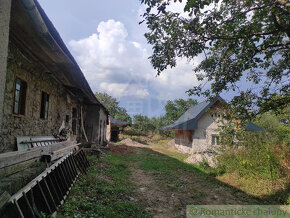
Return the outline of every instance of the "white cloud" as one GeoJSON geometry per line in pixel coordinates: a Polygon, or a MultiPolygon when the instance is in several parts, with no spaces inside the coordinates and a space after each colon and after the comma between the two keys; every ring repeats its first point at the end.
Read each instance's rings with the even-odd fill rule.
{"type": "Polygon", "coordinates": [[[97,28],[97,32],[86,38],[79,40],[73,40],[69,42],[69,48],[71,49],[93,90],[94,91],[103,91],[117,98],[125,97],[144,98],[172,99],[173,98],[186,97],[185,91],[197,83],[192,71],[193,63],[188,64],[185,60],[179,60],[176,68],[167,70],[158,77],[156,77],[156,72],[152,67],[148,58],[151,54],[145,49],[147,45],[143,45],[138,42],[128,40],[128,33],[123,23],[113,20],[109,20],[99,24],[97,28]]]}
{"type": "Polygon", "coordinates": [[[125,97],[123,96],[130,97],[145,98],[149,96],[149,91],[145,88],[139,87],[138,84],[128,85],[129,84],[119,83],[112,83],[102,82],[100,85],[100,86],[102,90],[106,90],[107,93],[114,95],[114,97],[125,97]],[[116,91],[117,89],[117,93],[116,91]]]}

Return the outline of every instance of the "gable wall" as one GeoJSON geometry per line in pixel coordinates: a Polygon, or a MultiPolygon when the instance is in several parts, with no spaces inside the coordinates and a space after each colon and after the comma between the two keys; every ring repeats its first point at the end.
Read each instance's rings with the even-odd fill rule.
{"type": "Polygon", "coordinates": [[[210,116],[218,110],[221,115],[223,113],[222,109],[217,105],[219,104],[215,104],[215,105],[202,115],[198,121],[198,129],[190,131],[188,130],[179,130],[175,131],[175,145],[178,150],[183,153],[189,153],[202,152],[208,149],[210,149],[216,147],[212,145],[212,135],[219,135],[218,130],[220,123],[220,119],[222,118],[212,118],[214,117],[210,116]]]}
{"type": "Polygon", "coordinates": [[[194,152],[198,152],[206,150],[207,148],[211,148],[212,147],[211,143],[213,133],[214,134],[218,134],[218,127],[219,123],[214,120],[211,116],[211,114],[210,112],[206,112],[198,121],[198,128],[194,133],[192,137],[193,137],[192,144],[192,151],[194,152]]]}

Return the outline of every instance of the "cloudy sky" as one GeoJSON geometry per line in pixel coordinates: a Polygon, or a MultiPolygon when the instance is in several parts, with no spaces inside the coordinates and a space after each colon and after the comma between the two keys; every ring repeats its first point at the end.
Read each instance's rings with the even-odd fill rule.
{"type": "MultiPolygon", "coordinates": [[[[105,92],[117,98],[131,115],[138,114],[145,114],[151,116],[157,116],[163,113],[164,103],[168,100],[179,98],[188,98],[186,91],[197,83],[192,71],[194,62],[189,63],[185,60],[179,60],[176,68],[167,70],[160,76],[156,77],[156,72],[152,67],[148,59],[151,53],[151,48],[146,42],[144,35],[146,28],[145,24],[141,25],[138,24],[141,19],[140,15],[144,9],[139,0],[39,0],[41,5],[59,32],[71,52],[79,64],[93,91],[105,92]]],[[[179,10],[182,8],[179,4],[172,9],[179,10]]]]}

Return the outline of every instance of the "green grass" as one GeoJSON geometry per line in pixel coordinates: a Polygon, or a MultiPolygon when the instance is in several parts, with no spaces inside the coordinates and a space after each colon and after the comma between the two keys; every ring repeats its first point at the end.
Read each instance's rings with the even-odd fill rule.
{"type": "MultiPolygon", "coordinates": [[[[148,148],[132,148],[136,153],[124,154],[120,155],[108,154],[105,158],[98,160],[94,157],[89,157],[92,166],[88,170],[87,175],[81,175],[73,187],[69,196],[65,203],[61,208],[57,217],[150,217],[151,215],[146,210],[144,204],[137,201],[130,201],[130,198],[134,196],[134,191],[139,188],[130,183],[130,169],[134,168],[138,168],[142,170],[154,180],[154,184],[158,189],[164,193],[175,193],[182,194],[185,198],[178,196],[181,200],[183,209],[186,204],[210,204],[216,202],[214,193],[216,188],[222,187],[223,192],[230,193],[237,199],[248,204],[265,204],[276,203],[265,199],[258,200],[251,195],[223,183],[217,180],[214,170],[205,165],[194,165],[183,162],[187,155],[181,154],[168,149],[165,144],[158,147],[151,147],[155,150],[148,148]],[[190,184],[191,180],[194,183],[190,184]]],[[[227,203],[227,196],[218,196],[227,203]]]]}
{"type": "Polygon", "coordinates": [[[92,165],[88,170],[87,174],[81,176],[73,187],[69,196],[64,205],[62,205],[57,217],[149,217],[150,215],[140,206],[130,201],[129,197],[134,187],[129,181],[129,175],[128,166],[125,161],[113,155],[98,161],[94,158],[89,158],[92,165]],[[106,166],[106,169],[101,168],[101,164],[106,166]]]}

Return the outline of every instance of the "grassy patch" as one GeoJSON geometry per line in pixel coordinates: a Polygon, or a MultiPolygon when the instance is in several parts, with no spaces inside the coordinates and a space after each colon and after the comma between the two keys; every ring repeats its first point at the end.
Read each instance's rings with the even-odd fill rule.
{"type": "MultiPolygon", "coordinates": [[[[163,194],[166,200],[178,198],[175,202],[179,202],[176,207],[176,210],[183,210],[187,204],[238,204],[244,202],[247,204],[268,204],[278,202],[276,201],[265,201],[253,198],[253,196],[257,196],[261,197],[262,190],[257,190],[260,194],[255,195],[253,192],[255,190],[254,181],[246,181],[240,179],[241,184],[235,183],[237,177],[233,175],[216,177],[214,170],[205,165],[198,166],[185,163],[184,160],[187,156],[174,151],[165,143],[160,146],[151,146],[147,148],[129,148],[134,152],[128,153],[128,149],[124,148],[124,153],[112,154],[108,154],[106,158],[99,160],[93,157],[89,157],[92,166],[88,170],[87,174],[78,179],[65,203],[59,212],[58,217],[150,217],[150,214],[143,208],[147,208],[146,201],[141,195],[139,201],[134,201],[136,192],[140,187],[144,187],[144,183],[140,186],[134,182],[134,185],[130,183],[130,170],[138,168],[144,173],[145,177],[149,176],[152,182],[148,186],[163,194]],[[247,192],[247,187],[253,187],[251,192],[247,192]],[[242,186],[246,183],[246,187],[242,186]]],[[[122,145],[114,145],[116,146],[112,152],[121,151],[122,145]]],[[[155,201],[160,198],[157,195],[155,201]]],[[[262,187],[263,183],[258,185],[262,187]]]]}
{"type": "Polygon", "coordinates": [[[97,160],[93,158],[89,158],[92,165],[88,170],[88,173],[80,178],[73,187],[69,196],[65,203],[62,207],[57,217],[149,217],[149,214],[140,206],[130,201],[129,197],[134,187],[133,185],[129,183],[129,172],[127,163],[123,160],[114,155],[101,160],[97,160]]]}

